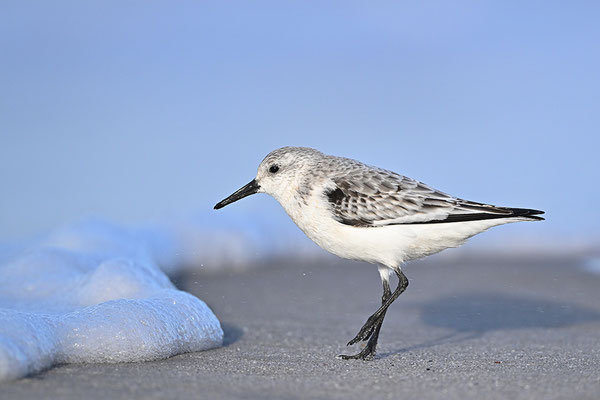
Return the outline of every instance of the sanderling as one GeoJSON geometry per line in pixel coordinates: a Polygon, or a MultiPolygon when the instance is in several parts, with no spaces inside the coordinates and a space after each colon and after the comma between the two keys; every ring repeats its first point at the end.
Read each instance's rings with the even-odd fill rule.
{"type": "Polygon", "coordinates": [[[539,210],[503,207],[468,201],[443,193],[420,182],[393,172],[364,164],[352,159],[326,155],[314,149],[299,147],[283,147],[272,152],[260,163],[256,177],[252,181],[213,207],[218,209],[254,193],[264,192],[273,196],[302,231],[312,240],[324,249],[340,257],[377,264],[383,285],[382,305],[367,321],[348,345],[368,340],[366,345],[357,355],[340,355],[344,359],[370,359],[374,357],[380,329],[388,307],[408,287],[408,281],[400,266],[408,261],[424,257],[461,244],[469,238],[494,226],[519,221],[538,221],[544,219],[536,215],[545,213],[539,210]],[[393,293],[390,289],[389,280],[391,271],[395,273],[400,282],[393,293]]]}

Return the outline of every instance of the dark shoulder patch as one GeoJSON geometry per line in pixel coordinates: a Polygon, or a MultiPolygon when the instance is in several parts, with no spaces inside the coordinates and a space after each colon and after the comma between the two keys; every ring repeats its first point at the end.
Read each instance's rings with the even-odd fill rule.
{"type": "Polygon", "coordinates": [[[340,188],[336,188],[335,190],[329,190],[325,191],[325,194],[328,198],[330,202],[335,204],[341,202],[345,196],[343,192],[340,188]]]}
{"type": "Polygon", "coordinates": [[[371,226],[370,221],[360,218],[357,214],[357,203],[360,201],[366,204],[366,198],[359,196],[353,198],[353,192],[346,193],[338,187],[334,189],[323,191],[332,205],[333,218],[342,224],[360,227],[367,227],[371,226]]]}

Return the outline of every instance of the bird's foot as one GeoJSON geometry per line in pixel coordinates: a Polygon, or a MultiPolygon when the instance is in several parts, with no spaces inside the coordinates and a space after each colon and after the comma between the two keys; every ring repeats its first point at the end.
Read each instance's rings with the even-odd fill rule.
{"type": "Polygon", "coordinates": [[[378,318],[372,315],[363,326],[359,332],[352,340],[347,343],[347,347],[348,346],[358,343],[360,341],[365,341],[369,339],[375,330],[381,317],[378,318]]]}
{"type": "Polygon", "coordinates": [[[344,360],[356,359],[360,359],[366,361],[374,359],[376,353],[375,348],[374,346],[370,346],[368,343],[358,354],[352,355],[338,355],[338,358],[340,358],[344,360]]]}

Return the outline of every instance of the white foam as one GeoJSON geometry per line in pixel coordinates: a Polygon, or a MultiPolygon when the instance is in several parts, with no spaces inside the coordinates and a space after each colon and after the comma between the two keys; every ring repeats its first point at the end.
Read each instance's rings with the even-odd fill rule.
{"type": "Polygon", "coordinates": [[[124,362],[154,360],[186,352],[206,350],[222,345],[223,333],[219,321],[205,303],[190,294],[177,290],[155,263],[145,241],[133,234],[99,222],[89,222],[63,228],[52,235],[42,243],[22,252],[0,266],[0,381],[26,376],[59,363],[92,362],[124,362]]]}
{"type": "Polygon", "coordinates": [[[136,231],[138,235],[150,244],[161,267],[168,275],[183,272],[202,272],[216,273],[242,271],[265,264],[265,260],[275,257],[292,257],[296,256],[309,257],[322,256],[325,252],[311,241],[298,229],[287,231],[271,221],[238,218],[234,218],[230,215],[212,211],[193,216],[176,216],[136,231]]]}

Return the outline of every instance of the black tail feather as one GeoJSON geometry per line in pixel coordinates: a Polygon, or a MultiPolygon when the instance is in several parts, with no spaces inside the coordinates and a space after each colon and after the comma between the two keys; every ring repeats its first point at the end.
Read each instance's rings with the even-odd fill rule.
{"type": "Polygon", "coordinates": [[[497,207],[485,205],[487,207],[494,207],[496,213],[488,213],[484,212],[476,213],[471,213],[449,214],[446,218],[438,220],[433,220],[418,222],[412,222],[408,224],[428,224],[441,223],[460,222],[494,219],[519,218],[527,218],[532,221],[543,221],[545,218],[537,216],[540,214],[544,214],[544,211],[532,209],[513,208],[503,207],[497,207]]]}
{"type": "Polygon", "coordinates": [[[543,217],[539,217],[538,215],[546,213],[544,211],[532,209],[512,208],[507,208],[513,213],[508,217],[528,217],[532,219],[533,220],[538,220],[540,221],[545,219],[543,217]]]}

